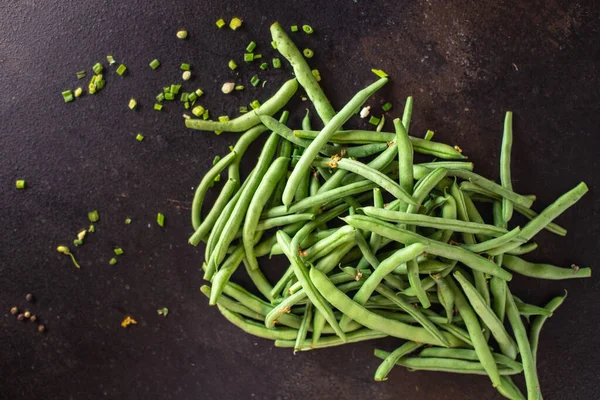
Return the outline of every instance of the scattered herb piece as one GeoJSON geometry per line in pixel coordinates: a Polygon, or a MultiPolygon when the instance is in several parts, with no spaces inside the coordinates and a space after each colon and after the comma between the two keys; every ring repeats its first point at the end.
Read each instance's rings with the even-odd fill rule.
{"type": "Polygon", "coordinates": [[[74,97],[80,97],[83,93],[83,89],[80,87],[78,87],[74,92],[74,97]]]}
{"type": "Polygon", "coordinates": [[[278,58],[274,58],[272,61],[272,63],[273,67],[277,69],[281,68],[281,60],[278,58]]]}
{"type": "Polygon", "coordinates": [[[242,85],[236,85],[235,88],[236,91],[239,91],[244,90],[244,86],[242,85]]]}
{"type": "Polygon", "coordinates": [[[220,29],[227,24],[226,23],[223,19],[222,19],[220,19],[216,21],[216,24],[219,29],[220,29]]]}
{"type": "Polygon", "coordinates": [[[145,136],[140,133],[139,132],[136,136],[136,140],[140,141],[140,142],[144,140],[145,136]]]}
{"type": "Polygon", "coordinates": [[[95,74],[99,74],[103,71],[103,67],[102,64],[98,63],[96,63],[92,68],[95,74]]]}
{"type": "Polygon", "coordinates": [[[247,64],[248,63],[252,62],[254,58],[254,54],[250,53],[245,53],[244,56],[244,60],[247,64]]]}
{"type": "Polygon", "coordinates": [[[165,317],[167,316],[169,311],[168,310],[166,307],[164,307],[157,310],[157,314],[162,316],[165,317]]]}
{"type": "Polygon", "coordinates": [[[90,221],[91,222],[97,222],[99,219],[99,212],[96,210],[94,210],[88,213],[88,218],[90,221]]]}
{"type": "Polygon", "coordinates": [[[114,249],[114,253],[117,255],[121,255],[125,252],[122,250],[123,249],[119,247],[114,249]]]}
{"type": "Polygon", "coordinates": [[[154,70],[156,70],[160,65],[160,63],[158,59],[153,59],[149,64],[150,67],[154,70]]]}
{"type": "Polygon", "coordinates": [[[126,218],[125,220],[125,224],[131,224],[132,221],[131,218],[126,218]]]}
{"type": "Polygon", "coordinates": [[[189,71],[191,68],[190,64],[186,63],[182,63],[180,66],[180,70],[187,71],[189,71]]]}
{"type": "Polygon", "coordinates": [[[130,317],[131,316],[126,316],[122,322],[121,321],[121,325],[124,329],[125,328],[132,324],[137,324],[137,321],[130,317]]]}
{"type": "Polygon", "coordinates": [[[258,109],[260,107],[261,103],[257,100],[256,99],[254,100],[250,103],[251,108],[254,109],[258,109]]]}
{"type": "Polygon", "coordinates": [[[262,58],[262,54],[254,54],[254,60],[259,59],[261,59],[262,58]]]}
{"type": "Polygon", "coordinates": [[[250,82],[255,88],[260,82],[260,80],[257,75],[255,75],[251,78],[250,82]]]}
{"type": "Polygon", "coordinates": [[[297,32],[298,30],[298,26],[296,25],[292,25],[291,28],[291,32],[297,32]]]}
{"type": "Polygon", "coordinates": [[[133,98],[131,98],[128,105],[131,110],[135,109],[137,105],[137,101],[133,98]]]}
{"type": "Polygon", "coordinates": [[[313,50],[309,48],[305,48],[303,51],[303,54],[305,57],[310,59],[311,58],[314,56],[314,52],[313,50]]]}
{"type": "Polygon", "coordinates": [[[109,65],[113,65],[115,62],[116,64],[116,62],[113,56],[111,55],[107,55],[107,63],[108,61],[109,65]]]}
{"type": "Polygon", "coordinates": [[[312,34],[314,32],[313,28],[309,25],[303,25],[302,27],[303,31],[307,34],[312,34]]]}
{"type": "Polygon", "coordinates": [[[71,90],[66,90],[68,91],[63,91],[62,94],[63,98],[65,102],[70,102],[74,100],[73,94],[71,90]]]}
{"type": "Polygon", "coordinates": [[[113,257],[113,259],[112,257],[109,261],[109,265],[113,265],[117,264],[118,260],[117,259],[113,257]]]}
{"type": "Polygon", "coordinates": [[[185,30],[179,30],[176,34],[177,38],[182,39],[186,39],[188,36],[188,32],[185,30]]]}
{"type": "Polygon", "coordinates": [[[318,69],[315,69],[311,71],[312,75],[314,76],[317,81],[317,82],[321,81],[321,78],[320,73],[318,69]]]}
{"type": "Polygon", "coordinates": [[[229,26],[231,29],[235,31],[236,30],[242,26],[242,20],[239,18],[235,17],[230,21],[229,26]]]}
{"type": "Polygon", "coordinates": [[[266,70],[268,69],[268,65],[267,63],[263,63],[258,67],[262,70],[266,70]]]}
{"type": "Polygon", "coordinates": [[[228,65],[231,70],[235,70],[237,68],[237,64],[233,61],[235,60],[230,60],[228,64],[228,65]]]}
{"type": "Polygon", "coordinates": [[[154,109],[158,111],[161,111],[163,107],[161,104],[156,103],[155,105],[154,103],[154,109]]]}
{"type": "Polygon", "coordinates": [[[95,226],[92,224],[91,224],[88,229],[88,233],[94,233],[95,231],[95,226]]]}
{"type": "Polygon", "coordinates": [[[369,124],[377,126],[380,122],[380,118],[374,117],[376,116],[371,116],[368,122],[369,122],[369,124]]]}
{"type": "Polygon", "coordinates": [[[164,227],[164,222],[165,218],[163,214],[159,212],[157,215],[157,222],[159,226],[164,227]]]}
{"type": "Polygon", "coordinates": [[[382,70],[378,69],[372,69],[371,71],[376,75],[381,78],[382,78],[390,76],[382,70]]]}
{"type": "Polygon", "coordinates": [[[256,43],[253,41],[252,41],[247,45],[246,50],[248,53],[252,53],[256,47],[256,43]]]}
{"type": "Polygon", "coordinates": [[[386,102],[386,103],[382,105],[382,110],[387,112],[388,111],[393,107],[391,106],[393,106],[391,102],[386,102]]]}
{"type": "Polygon", "coordinates": [[[25,189],[26,183],[26,181],[24,180],[17,180],[16,183],[16,188],[19,189],[25,189]]]}
{"type": "Polygon", "coordinates": [[[116,71],[120,76],[123,76],[125,73],[127,69],[127,68],[124,64],[120,64],[116,71]]]}
{"type": "Polygon", "coordinates": [[[204,107],[199,105],[199,106],[194,107],[192,110],[192,114],[193,114],[198,117],[202,116],[206,110],[205,109],[204,107]]]}
{"type": "Polygon", "coordinates": [[[76,73],[77,79],[82,79],[86,77],[86,71],[79,71],[76,73]]]}
{"type": "Polygon", "coordinates": [[[434,136],[434,131],[428,130],[425,135],[424,139],[428,141],[431,141],[434,136]]]}
{"type": "Polygon", "coordinates": [[[80,269],[80,266],[76,260],[74,256],[70,251],[68,247],[62,245],[57,247],[57,251],[60,253],[70,256],[74,265],[76,266],[76,268],[80,269]]]}

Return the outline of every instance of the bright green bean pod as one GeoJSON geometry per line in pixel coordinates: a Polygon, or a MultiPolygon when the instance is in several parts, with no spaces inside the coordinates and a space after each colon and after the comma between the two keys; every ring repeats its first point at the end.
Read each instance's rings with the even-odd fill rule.
{"type": "Polygon", "coordinates": [[[526,303],[520,299],[513,295],[514,301],[520,314],[521,315],[526,317],[533,316],[537,316],[539,315],[548,317],[552,316],[552,312],[545,308],[530,304],[526,303]]]}
{"type": "Polygon", "coordinates": [[[272,289],[272,286],[268,280],[264,275],[260,269],[252,270],[249,265],[246,259],[244,258],[243,262],[246,270],[253,283],[258,290],[267,300],[272,301],[273,299],[270,293],[272,289]]]}
{"type": "Polygon", "coordinates": [[[537,249],[538,247],[537,243],[533,242],[525,244],[524,244],[518,247],[507,252],[505,253],[508,254],[518,256],[527,254],[537,249]]]}
{"type": "Polygon", "coordinates": [[[308,107],[306,110],[306,113],[302,121],[302,129],[305,130],[311,130],[310,109],[309,111],[308,107]]]}
{"type": "MultiPolygon", "coordinates": [[[[442,206],[442,218],[451,220],[457,218],[457,207],[456,200],[450,195],[446,193],[445,197],[445,202],[442,206]]],[[[450,229],[446,229],[442,231],[442,236],[440,239],[441,242],[448,243],[454,234],[454,230],[450,229]]]]}
{"type": "Polygon", "coordinates": [[[258,113],[249,112],[231,120],[225,122],[196,119],[186,119],[185,124],[187,128],[206,131],[243,132],[259,124],[260,120],[257,114],[272,116],[285,106],[296,92],[298,88],[298,82],[296,78],[293,78],[284,83],[280,89],[268,100],[263,103],[256,111],[258,113]]]}
{"type": "MultiPolygon", "coordinates": [[[[443,168],[437,168],[419,180],[415,186],[413,190],[413,197],[416,199],[418,204],[423,203],[430,193],[435,187],[447,174],[447,170],[443,168]]],[[[415,213],[419,210],[419,206],[409,205],[406,211],[408,213],[415,213]]]]}
{"type": "MultiPolygon", "coordinates": [[[[212,280],[212,285],[211,296],[209,300],[209,305],[216,305],[217,301],[225,286],[244,258],[244,247],[240,245],[234,251],[225,261],[220,269],[215,274],[212,280]]],[[[263,232],[258,232],[256,237],[254,238],[257,243],[263,232]]]]}
{"type": "Polygon", "coordinates": [[[222,315],[230,322],[249,334],[259,337],[274,340],[294,340],[297,335],[297,329],[281,328],[266,328],[260,324],[256,323],[252,321],[246,320],[236,313],[228,310],[222,306],[218,305],[217,306],[222,315]]]}
{"type": "Polygon", "coordinates": [[[377,81],[366,88],[360,91],[334,116],[326,123],[324,128],[305,150],[300,159],[294,168],[286,185],[282,199],[284,205],[289,206],[292,202],[296,188],[301,178],[305,172],[309,170],[310,165],[322,147],[326,144],[330,137],[352,116],[355,109],[359,107],[377,90],[387,83],[387,78],[382,78],[377,81]]]}
{"type": "Polygon", "coordinates": [[[521,356],[521,360],[524,372],[527,391],[527,398],[530,400],[537,400],[542,398],[538,376],[537,377],[536,365],[524,325],[512,295],[507,286],[506,293],[507,298],[506,305],[506,313],[514,334],[521,356]]]}
{"type": "Polygon", "coordinates": [[[413,98],[414,97],[411,96],[407,97],[403,113],[402,120],[402,124],[405,129],[405,130],[408,135],[410,125],[413,107],[413,98]]]}
{"type": "Polygon", "coordinates": [[[303,343],[307,336],[308,328],[312,321],[313,306],[310,302],[306,307],[302,321],[302,323],[298,331],[295,343],[294,350],[294,354],[301,349],[303,343]]]}
{"type": "Polygon", "coordinates": [[[422,306],[426,309],[430,307],[431,303],[428,298],[425,290],[419,277],[418,263],[415,258],[407,261],[407,274],[410,286],[414,291],[422,306]]]}
{"type": "Polygon", "coordinates": [[[494,312],[502,324],[504,322],[506,305],[506,286],[504,283],[504,281],[496,277],[492,277],[490,280],[490,289],[492,302],[491,306],[494,312]]]}
{"type": "Polygon", "coordinates": [[[240,168],[241,160],[248,148],[260,135],[268,130],[268,128],[261,124],[260,124],[250,129],[240,136],[235,145],[232,151],[236,153],[236,157],[234,161],[229,165],[228,170],[228,177],[236,180],[241,183],[242,181],[240,177],[240,168]]]}
{"type": "MultiPolygon", "coordinates": [[[[279,122],[270,116],[266,115],[259,115],[259,119],[266,127],[279,135],[284,139],[292,143],[302,149],[309,147],[312,141],[299,138],[293,135],[293,131],[284,124],[279,122]]],[[[326,155],[335,154],[339,152],[339,148],[331,145],[324,144],[318,151],[326,155]]],[[[300,156],[300,152],[292,152],[292,165],[297,162],[296,156],[300,156]]]]}
{"type": "Polygon", "coordinates": [[[275,227],[284,226],[297,223],[297,222],[313,220],[315,219],[315,214],[309,213],[302,213],[296,214],[283,216],[260,220],[256,226],[257,231],[267,230],[275,227]]]}
{"type": "MultiPolygon", "coordinates": [[[[239,314],[260,321],[265,317],[261,314],[250,309],[243,305],[232,300],[225,296],[220,296],[217,302],[217,304],[231,311],[239,314]]],[[[200,287],[200,291],[208,298],[210,298],[211,289],[208,285],[204,285],[200,287]]]]}
{"type": "Polygon", "coordinates": [[[526,276],[540,279],[557,280],[567,279],[586,278],[591,277],[591,269],[575,267],[571,268],[562,268],[550,264],[536,263],[532,263],[524,260],[516,256],[505,254],[503,260],[502,266],[512,271],[520,274],[526,276]]]}
{"type": "Polygon", "coordinates": [[[295,202],[297,202],[306,198],[309,197],[309,184],[312,173],[309,169],[300,181],[298,187],[297,185],[296,191],[294,197],[295,202]]]}
{"type": "Polygon", "coordinates": [[[440,303],[443,306],[446,313],[447,323],[450,324],[452,323],[454,311],[454,295],[450,287],[447,282],[448,278],[444,277],[440,275],[432,275],[432,277],[435,282],[437,286],[437,292],[440,303]]]}
{"type": "Polygon", "coordinates": [[[524,239],[519,237],[521,231],[520,227],[516,227],[516,228],[502,235],[486,241],[480,243],[474,244],[461,244],[461,247],[473,252],[478,253],[484,253],[488,250],[496,248],[512,241],[516,241],[524,244],[524,239]]]}
{"type": "Polygon", "coordinates": [[[321,186],[319,179],[319,175],[318,172],[314,172],[316,173],[311,174],[311,176],[309,184],[309,196],[313,196],[317,194],[321,186]]]}
{"type": "MultiPolygon", "coordinates": [[[[549,317],[550,316],[539,316],[534,318],[530,326],[529,335],[529,339],[533,360],[537,365],[537,353],[539,342],[539,338],[541,330],[544,324],[549,317]]],[[[543,307],[553,313],[563,303],[566,298],[568,294],[566,290],[564,296],[558,296],[554,298],[543,307]]]]}
{"type": "MultiPolygon", "coordinates": [[[[306,351],[337,346],[349,343],[354,343],[362,341],[371,340],[382,338],[387,336],[386,334],[376,331],[368,329],[362,329],[353,332],[346,335],[348,341],[342,341],[338,336],[330,336],[321,338],[317,344],[313,344],[308,340],[305,341],[300,350],[302,351],[306,351]]],[[[275,347],[286,348],[292,348],[296,342],[288,340],[275,340],[275,347]]]]}
{"type": "MultiPolygon", "coordinates": [[[[453,349],[438,347],[429,347],[424,349],[419,353],[418,357],[430,357],[449,358],[467,360],[475,361],[479,359],[476,350],[466,349],[459,349],[457,348],[453,349]]],[[[505,355],[496,353],[492,353],[493,357],[497,364],[506,366],[518,372],[522,371],[523,367],[520,363],[505,355]]]]}
{"type": "Polygon", "coordinates": [[[236,156],[236,152],[231,152],[225,156],[205,174],[200,183],[196,189],[193,200],[191,214],[192,212],[192,225],[195,231],[198,229],[201,223],[201,210],[205,195],[211,184],[218,175],[232,162],[233,162],[236,156]]]}
{"type": "MultiPolygon", "coordinates": [[[[396,132],[396,141],[398,148],[399,183],[403,190],[410,195],[413,191],[414,180],[413,173],[413,159],[414,157],[412,145],[407,132],[407,128],[399,118],[397,118],[393,121],[396,132]]],[[[412,97],[409,97],[411,105],[412,107],[412,97]]],[[[407,106],[409,103],[408,98],[407,100],[407,106]]],[[[408,116],[407,124],[410,119],[408,116]]],[[[407,205],[402,208],[406,209],[407,205]]]]}
{"type": "Polygon", "coordinates": [[[280,54],[289,61],[294,71],[294,74],[305,91],[313,104],[317,113],[325,125],[336,115],[334,110],[308,65],[305,58],[282,28],[278,22],[271,25],[270,29],[272,37],[280,54]]]}
{"type": "Polygon", "coordinates": [[[316,310],[313,320],[313,330],[311,340],[311,346],[316,346],[319,342],[325,326],[327,322],[324,315],[317,311],[316,310]]]}
{"type": "Polygon", "coordinates": [[[374,378],[375,381],[383,381],[387,380],[387,376],[398,360],[403,357],[413,352],[422,346],[422,344],[408,341],[389,354],[384,360],[378,367],[375,373],[374,378]]]}
{"type": "Polygon", "coordinates": [[[498,392],[502,395],[510,400],[526,400],[524,396],[518,387],[512,380],[509,376],[501,376],[501,384],[497,388],[498,392]]]}
{"type": "MultiPolygon", "coordinates": [[[[511,152],[513,139],[512,116],[512,111],[507,111],[505,116],[504,127],[500,157],[500,180],[502,185],[507,189],[512,191],[513,189],[511,178],[511,168],[510,164],[511,160],[511,152]]],[[[502,213],[504,222],[509,222],[512,217],[513,209],[512,204],[508,199],[504,198],[502,200],[502,213]]]]}

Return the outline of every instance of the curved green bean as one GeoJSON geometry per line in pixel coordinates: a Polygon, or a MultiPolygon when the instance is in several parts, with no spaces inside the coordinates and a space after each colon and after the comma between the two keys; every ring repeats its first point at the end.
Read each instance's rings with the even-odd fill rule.
{"type": "MultiPolygon", "coordinates": [[[[220,296],[217,302],[217,304],[222,306],[227,309],[231,311],[239,314],[259,321],[265,317],[263,315],[250,309],[247,307],[225,296],[220,296]]],[[[200,291],[208,298],[210,298],[211,289],[208,285],[204,285],[200,287],[200,291]]]]}
{"type": "MultiPolygon", "coordinates": [[[[338,336],[330,336],[321,338],[317,344],[312,344],[310,340],[305,340],[299,351],[306,351],[337,346],[348,343],[354,343],[362,341],[378,339],[389,335],[376,331],[368,329],[362,329],[346,334],[347,340],[343,342],[338,336]]],[[[294,347],[294,341],[284,340],[275,340],[275,347],[286,348],[294,347]]]]}
{"type": "Polygon", "coordinates": [[[384,360],[378,367],[375,373],[374,378],[375,381],[383,381],[387,380],[387,376],[391,370],[396,364],[399,359],[411,353],[424,345],[410,341],[405,343],[389,354],[384,360]]]}
{"type": "Polygon", "coordinates": [[[267,230],[275,227],[284,226],[292,224],[303,221],[310,221],[315,219],[315,214],[309,213],[301,213],[297,214],[283,216],[265,219],[260,220],[256,226],[257,231],[267,230]]]}
{"type": "Polygon", "coordinates": [[[524,260],[516,256],[505,254],[503,260],[502,266],[512,271],[520,274],[526,276],[540,279],[557,280],[567,279],[586,278],[591,277],[591,268],[581,268],[577,267],[571,268],[562,268],[550,264],[536,263],[532,263],[524,260]]]}
{"type": "Polygon", "coordinates": [[[248,148],[260,135],[268,130],[268,128],[262,124],[260,124],[244,132],[239,138],[234,146],[233,150],[236,154],[235,160],[229,165],[228,170],[228,177],[235,179],[239,182],[241,182],[240,173],[240,168],[241,160],[248,148]]]}
{"type": "MultiPolygon", "coordinates": [[[[479,359],[476,351],[469,349],[460,349],[456,348],[452,349],[439,347],[429,347],[422,350],[418,355],[420,357],[427,357],[446,358],[476,361],[479,359]]],[[[522,364],[505,355],[496,353],[492,353],[494,359],[497,364],[505,366],[518,372],[522,372],[523,368],[522,364]]]]}
{"type": "Polygon", "coordinates": [[[297,329],[281,328],[271,328],[269,329],[258,323],[244,319],[238,314],[227,309],[220,305],[217,306],[222,315],[230,322],[249,334],[259,337],[274,340],[294,340],[297,335],[297,329]]]}
{"type": "MultiPolygon", "coordinates": [[[[505,116],[504,127],[500,157],[500,179],[502,186],[509,190],[513,190],[511,178],[511,169],[510,165],[511,159],[511,152],[513,139],[512,118],[512,111],[507,111],[505,116]]],[[[504,198],[502,200],[502,213],[503,219],[506,223],[512,218],[513,208],[512,204],[508,199],[504,198]]]]}
{"type": "MultiPolygon", "coordinates": [[[[517,227],[512,230],[502,235],[486,241],[474,244],[461,244],[460,246],[470,251],[477,253],[484,253],[488,250],[496,248],[512,241],[516,241],[524,244],[524,239],[519,237],[521,231],[520,227],[517,227]]],[[[500,230],[503,230],[503,228],[496,228],[500,230]]]]}
{"type": "MultiPolygon", "coordinates": [[[[408,126],[404,126],[404,116],[402,121],[398,118],[394,119],[393,121],[396,133],[396,141],[398,148],[398,160],[399,180],[400,186],[408,195],[412,194],[414,182],[413,171],[413,159],[414,157],[412,144],[408,136],[408,126]]],[[[412,97],[409,97],[411,107],[412,109],[412,97]]],[[[407,118],[407,125],[410,120],[410,115],[407,118]]],[[[407,107],[409,103],[407,98],[407,107]]],[[[402,207],[406,209],[407,205],[402,207]]]]}
{"type": "MultiPolygon", "coordinates": [[[[530,326],[529,335],[529,341],[531,348],[532,356],[534,361],[537,365],[537,353],[539,342],[539,338],[541,330],[544,324],[549,317],[550,316],[539,316],[534,318],[530,326]]],[[[544,307],[544,308],[553,313],[563,303],[566,298],[568,294],[566,290],[564,296],[558,296],[549,301],[544,307]]]]}
{"type": "Polygon", "coordinates": [[[310,302],[306,307],[300,328],[299,328],[295,342],[294,349],[294,354],[301,349],[303,343],[307,336],[309,326],[312,322],[313,306],[310,302]]]}
{"type": "Polygon", "coordinates": [[[262,295],[269,301],[274,300],[270,294],[272,289],[272,285],[265,276],[260,269],[252,270],[249,265],[246,259],[244,258],[243,262],[247,273],[255,286],[262,295]]]}
{"type": "Polygon", "coordinates": [[[412,96],[408,96],[406,100],[402,118],[402,124],[405,129],[406,133],[408,133],[410,125],[413,107],[413,98],[412,96]]]}

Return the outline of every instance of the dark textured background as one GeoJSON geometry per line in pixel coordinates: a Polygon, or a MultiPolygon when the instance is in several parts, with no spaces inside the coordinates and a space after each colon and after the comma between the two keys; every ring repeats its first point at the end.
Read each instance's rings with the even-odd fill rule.
{"type": "MultiPolygon", "coordinates": [[[[154,96],[163,85],[180,80],[179,63],[193,64],[193,86],[206,90],[201,103],[219,115],[255,98],[265,100],[290,73],[290,69],[265,73],[268,85],[228,97],[219,92],[221,84],[233,75],[226,66],[231,56],[239,60],[248,41],[257,40],[259,52],[271,59],[268,25],[277,19],[285,25],[309,23],[317,30],[313,36],[295,35],[300,43],[317,51],[311,63],[320,69],[325,89],[337,107],[374,78],[369,68],[382,68],[393,76],[392,83],[371,102],[394,100],[396,116],[406,95],[414,94],[413,135],[434,129],[438,140],[460,145],[482,174],[496,178],[504,110],[515,111],[513,176],[516,191],[538,194],[537,210],[583,179],[591,186],[591,193],[559,219],[570,232],[564,240],[542,232],[534,258],[568,266],[573,262],[594,268],[598,265],[600,232],[598,191],[600,25],[596,1],[344,1],[309,4],[298,1],[264,1],[243,5],[230,1],[144,1],[4,0],[0,6],[0,355],[0,396],[4,399],[300,399],[497,399],[487,378],[394,370],[387,383],[374,383],[371,376],[379,362],[372,356],[373,342],[296,355],[244,334],[221,317],[199,292],[201,251],[185,244],[191,231],[188,211],[193,189],[209,166],[215,153],[225,153],[236,137],[195,132],[184,129],[179,104],[169,104],[161,114],[151,109],[154,96]],[[63,103],[60,91],[78,86],[74,73],[104,59],[110,53],[129,67],[129,74],[122,78],[107,72],[107,87],[95,97],[87,95],[69,104],[63,103]],[[97,208],[102,216],[95,232],[76,253],[83,267],[77,271],[67,258],[54,251],[58,243],[70,243],[79,228],[87,226],[87,212],[97,208]],[[46,335],[37,334],[31,323],[20,323],[7,312],[12,305],[24,306],[24,295],[30,291],[39,300],[31,307],[49,329],[46,335]],[[214,27],[217,18],[244,17],[244,28],[237,32],[214,27]],[[126,251],[116,266],[107,265],[116,244],[126,251]],[[126,330],[119,326],[125,315],[132,315],[139,323],[126,330]],[[176,40],[175,33],[180,26],[189,29],[190,40],[176,40]],[[155,225],[155,216],[159,210],[167,216],[164,230],[155,225]],[[28,180],[28,190],[16,191],[13,184],[19,177],[28,180]],[[139,99],[140,110],[130,111],[126,104],[131,95],[139,99]],[[165,306],[171,311],[166,319],[157,315],[155,309],[165,306]],[[157,57],[163,65],[153,72],[147,63],[157,57]],[[147,136],[143,144],[134,140],[137,131],[147,136]]],[[[549,283],[516,276],[511,287],[523,299],[540,305],[567,287],[570,297],[542,332],[539,363],[541,385],[546,399],[600,399],[597,381],[600,318],[596,308],[600,289],[597,279],[549,283]]],[[[238,79],[246,83],[258,68],[240,63],[238,79]]],[[[389,338],[376,344],[390,350],[399,342],[389,338]]],[[[297,106],[292,122],[298,122],[304,106],[297,106]]]]}

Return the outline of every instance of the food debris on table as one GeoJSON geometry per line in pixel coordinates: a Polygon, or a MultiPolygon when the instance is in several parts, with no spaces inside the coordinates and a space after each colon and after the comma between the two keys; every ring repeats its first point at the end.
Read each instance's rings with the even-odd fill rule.
{"type": "Polygon", "coordinates": [[[131,317],[127,315],[121,323],[121,325],[124,329],[125,328],[132,324],[137,324],[137,321],[131,317]]]}
{"type": "Polygon", "coordinates": [[[166,317],[169,311],[168,308],[164,307],[157,310],[157,314],[162,316],[165,317],[166,317]]]}

